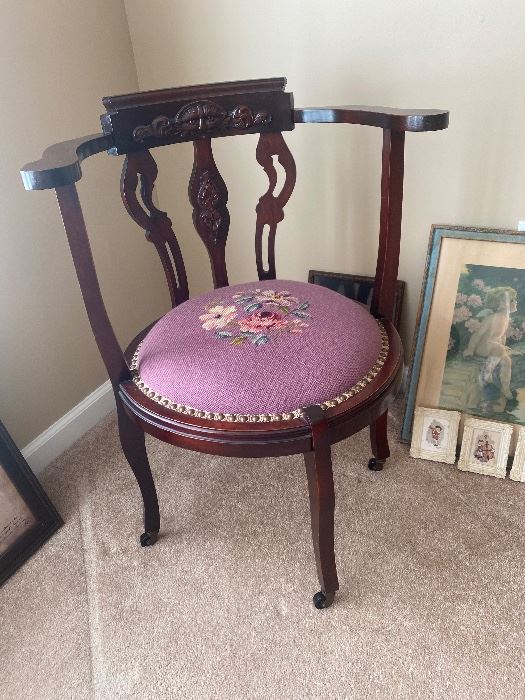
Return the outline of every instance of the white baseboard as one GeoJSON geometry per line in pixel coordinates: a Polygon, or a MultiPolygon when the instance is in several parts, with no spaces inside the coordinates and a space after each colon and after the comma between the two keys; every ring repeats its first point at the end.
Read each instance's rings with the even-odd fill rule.
{"type": "Polygon", "coordinates": [[[115,404],[111,384],[108,380],[86,397],[67,413],[38,436],[23,449],[22,453],[32,470],[37,474],[67,449],[90,429],[103,419],[110,412],[115,409],[115,404]]]}

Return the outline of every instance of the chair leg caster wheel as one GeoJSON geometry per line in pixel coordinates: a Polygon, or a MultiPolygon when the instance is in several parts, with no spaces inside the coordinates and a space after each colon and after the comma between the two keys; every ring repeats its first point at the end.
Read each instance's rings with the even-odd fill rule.
{"type": "Polygon", "coordinates": [[[318,609],[324,609],[330,607],[334,601],[335,593],[324,593],[320,591],[313,596],[313,602],[314,606],[318,609]]]}
{"type": "Polygon", "coordinates": [[[150,531],[152,532],[145,532],[141,534],[140,539],[140,544],[142,547],[146,547],[154,545],[157,540],[158,536],[158,532],[150,531]]]}
{"type": "Polygon", "coordinates": [[[371,458],[368,463],[368,469],[372,471],[380,471],[383,469],[386,459],[380,460],[375,458],[371,458]]]}

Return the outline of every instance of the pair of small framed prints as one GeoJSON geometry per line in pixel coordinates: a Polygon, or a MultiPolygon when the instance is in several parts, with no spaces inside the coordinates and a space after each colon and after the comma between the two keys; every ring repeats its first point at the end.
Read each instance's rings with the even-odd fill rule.
{"type": "MultiPolygon", "coordinates": [[[[512,425],[479,419],[468,415],[465,420],[462,444],[458,465],[458,469],[501,478],[505,478],[507,471],[507,464],[513,429],[512,425]]],[[[419,407],[415,411],[410,455],[414,457],[454,464],[456,460],[456,450],[461,412],[419,407]]],[[[517,444],[509,477],[514,480],[525,482],[525,427],[518,427],[517,444]]]]}

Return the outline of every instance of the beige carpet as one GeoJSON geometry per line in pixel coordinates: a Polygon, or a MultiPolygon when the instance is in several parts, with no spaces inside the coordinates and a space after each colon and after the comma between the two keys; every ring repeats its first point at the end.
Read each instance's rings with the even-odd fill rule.
{"type": "Polygon", "coordinates": [[[406,446],[396,443],[399,425],[392,424],[393,456],[382,473],[367,472],[368,436],[366,431],[334,447],[337,506],[336,541],[341,589],[331,610],[316,611],[310,602],[317,585],[310,539],[306,481],[301,457],[257,460],[223,459],[179,450],[151,440],[148,446],[157,481],[163,519],[163,536],[153,548],[141,549],[136,542],[141,531],[139,493],[119,449],[114,419],[110,416],[49,468],[42,481],[67,524],[0,590],[0,696],[2,700],[228,698],[307,698],[501,700],[525,698],[525,485],[460,472],[453,467],[410,459],[406,446]]]}

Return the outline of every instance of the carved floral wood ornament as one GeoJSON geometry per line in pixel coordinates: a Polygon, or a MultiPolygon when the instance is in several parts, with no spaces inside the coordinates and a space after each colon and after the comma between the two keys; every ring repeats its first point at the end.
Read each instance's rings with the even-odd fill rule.
{"type": "Polygon", "coordinates": [[[133,140],[141,144],[146,138],[159,137],[182,137],[203,135],[204,136],[220,129],[229,128],[245,130],[258,125],[269,124],[273,116],[267,111],[261,111],[254,113],[251,108],[245,105],[240,105],[227,112],[214,101],[204,100],[190,103],[184,106],[173,118],[163,115],[154,118],[150,124],[137,126],[133,132],[133,140]]]}
{"type": "Polygon", "coordinates": [[[222,222],[222,218],[216,207],[219,203],[220,199],[220,193],[212,178],[211,173],[207,170],[202,173],[200,180],[200,185],[197,197],[198,209],[198,216],[203,225],[212,232],[213,243],[217,243],[217,234],[220,228],[222,222]]]}
{"type": "Polygon", "coordinates": [[[205,137],[194,141],[194,162],[189,184],[188,193],[190,202],[193,207],[193,222],[196,230],[206,247],[211,263],[214,286],[226,286],[228,282],[225,255],[225,247],[229,230],[230,216],[227,208],[228,192],[226,185],[215,163],[210,138],[205,137]]]}

